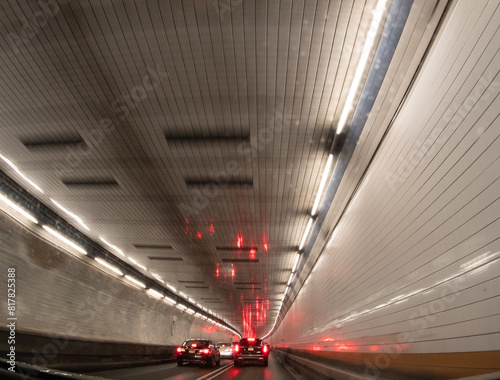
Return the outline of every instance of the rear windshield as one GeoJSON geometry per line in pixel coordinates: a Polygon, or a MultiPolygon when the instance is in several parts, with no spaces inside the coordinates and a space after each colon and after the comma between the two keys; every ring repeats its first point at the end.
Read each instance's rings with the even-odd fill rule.
{"type": "Polygon", "coordinates": [[[225,342],[219,342],[215,345],[218,347],[226,347],[231,346],[231,343],[225,342]]]}
{"type": "Polygon", "coordinates": [[[261,339],[250,340],[245,338],[240,340],[240,345],[243,346],[260,346],[262,343],[261,339]]]}
{"type": "Polygon", "coordinates": [[[204,348],[209,346],[210,345],[210,341],[204,340],[188,340],[183,343],[183,346],[200,348],[204,348]],[[197,346],[194,346],[195,345],[197,346]]]}

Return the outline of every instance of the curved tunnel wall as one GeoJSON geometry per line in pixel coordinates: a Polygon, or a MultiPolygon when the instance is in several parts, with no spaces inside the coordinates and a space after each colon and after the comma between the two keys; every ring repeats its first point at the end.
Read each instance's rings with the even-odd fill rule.
{"type": "Polygon", "coordinates": [[[318,358],[354,363],[367,375],[376,377],[386,369],[424,373],[433,378],[458,377],[500,371],[500,179],[499,62],[499,10],[497,2],[486,2],[480,7],[473,2],[458,1],[453,7],[404,105],[378,151],[356,195],[337,226],[331,245],[325,249],[277,330],[269,339],[272,345],[318,358]]]}
{"type": "MultiPolygon", "coordinates": [[[[150,296],[144,291],[133,287],[101,270],[85,257],[78,257],[40,238],[2,211],[0,215],[0,260],[2,272],[7,273],[7,268],[16,268],[16,359],[30,363],[67,368],[138,361],[172,359],[173,348],[189,337],[206,338],[215,341],[232,341],[232,334],[150,296]]],[[[7,280],[0,284],[0,291],[7,295],[7,280]]],[[[1,351],[8,352],[6,336],[0,347],[1,351]]],[[[7,300],[3,296],[0,302],[2,309],[7,310],[7,300]]]]}

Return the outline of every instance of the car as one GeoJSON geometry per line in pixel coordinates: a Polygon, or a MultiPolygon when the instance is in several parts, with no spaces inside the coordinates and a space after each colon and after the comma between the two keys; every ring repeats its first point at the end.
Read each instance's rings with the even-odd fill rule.
{"type": "Polygon", "coordinates": [[[218,342],[217,344],[216,342],[216,347],[219,349],[221,358],[233,358],[233,348],[231,342],[218,342]]]}
{"type": "Polygon", "coordinates": [[[213,366],[220,365],[220,352],[216,346],[214,345],[212,341],[204,339],[188,339],[180,346],[176,348],[176,358],[178,366],[182,366],[185,363],[195,363],[203,365],[213,366]]]}
{"type": "Polygon", "coordinates": [[[242,338],[239,343],[234,346],[233,350],[233,354],[234,366],[236,367],[243,363],[261,363],[267,367],[268,365],[268,359],[270,351],[270,346],[264,342],[260,339],[254,338],[242,338]]]}

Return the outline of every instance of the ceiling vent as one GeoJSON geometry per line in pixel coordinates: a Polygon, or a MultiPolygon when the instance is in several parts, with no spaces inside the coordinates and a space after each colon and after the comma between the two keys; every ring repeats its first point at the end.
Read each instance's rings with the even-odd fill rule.
{"type": "Polygon", "coordinates": [[[133,244],[134,247],[138,249],[172,249],[172,246],[168,245],[147,244],[146,244],[133,244]]]}
{"type": "Polygon", "coordinates": [[[23,145],[27,148],[31,150],[40,149],[61,149],[68,148],[73,149],[82,146],[88,148],[85,142],[82,138],[77,137],[75,138],[64,139],[42,140],[35,140],[21,141],[23,145]]]}
{"type": "Polygon", "coordinates": [[[63,179],[62,182],[65,185],[69,187],[117,187],[119,186],[116,180],[112,178],[103,178],[99,179],[95,178],[93,179],[63,179]]]}
{"type": "Polygon", "coordinates": [[[149,256],[147,257],[151,260],[160,261],[183,261],[183,258],[181,257],[173,257],[155,256],[149,256]]]}
{"type": "Polygon", "coordinates": [[[236,258],[224,258],[223,257],[222,262],[234,263],[238,262],[239,263],[259,263],[259,259],[254,259],[236,258]]]}

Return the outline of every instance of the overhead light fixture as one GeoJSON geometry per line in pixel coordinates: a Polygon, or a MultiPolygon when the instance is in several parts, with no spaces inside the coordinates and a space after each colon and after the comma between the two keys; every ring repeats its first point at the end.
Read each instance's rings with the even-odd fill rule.
{"type": "Polygon", "coordinates": [[[7,197],[2,194],[0,194],[0,200],[1,200],[16,211],[17,212],[36,224],[38,224],[38,220],[28,212],[7,197]]]}
{"type": "Polygon", "coordinates": [[[120,255],[125,256],[122,250],[117,247],[114,245],[105,240],[103,237],[99,237],[101,241],[102,241],[108,246],[118,252],[120,255]]]}
{"type": "Polygon", "coordinates": [[[106,267],[116,273],[120,275],[121,276],[123,276],[123,273],[117,268],[111,265],[107,262],[97,257],[96,256],[95,260],[102,265],[106,267]]]}
{"type": "Polygon", "coordinates": [[[90,228],[87,226],[85,224],[81,218],[64,207],[56,201],[54,199],[50,198],[53,203],[59,208],[67,214],[74,219],[87,230],[90,231],[90,228]]]}
{"type": "Polygon", "coordinates": [[[191,313],[189,314],[194,314],[195,312],[195,311],[189,308],[187,308],[186,312],[191,313]]]}
{"type": "Polygon", "coordinates": [[[159,292],[153,289],[149,289],[148,288],[147,293],[156,298],[160,298],[159,299],[163,298],[163,294],[162,294],[159,292]]]}
{"type": "Polygon", "coordinates": [[[176,293],[177,293],[177,289],[171,285],[169,284],[167,284],[167,287],[172,291],[176,293]]]}
{"type": "Polygon", "coordinates": [[[165,296],[163,300],[164,301],[167,303],[172,304],[170,305],[175,305],[177,302],[173,299],[169,297],[167,297],[165,296]]]}
{"type": "Polygon", "coordinates": [[[145,270],[146,270],[148,269],[144,266],[140,264],[131,257],[129,255],[128,259],[137,266],[145,270]]]}
{"type": "Polygon", "coordinates": [[[143,283],[132,277],[128,275],[125,275],[125,278],[131,282],[143,288],[146,288],[146,285],[143,283]]]}
{"type": "Polygon", "coordinates": [[[0,159],[1,159],[5,162],[12,168],[27,182],[33,187],[37,190],[43,194],[44,193],[42,189],[32,181],[30,180],[23,174],[21,172],[11,161],[4,156],[0,154],[0,159]]]}
{"type": "Polygon", "coordinates": [[[290,287],[288,286],[287,285],[285,292],[284,291],[284,296],[286,296],[286,294],[287,294],[290,287]]]}
{"type": "Polygon", "coordinates": [[[313,222],[313,218],[310,218],[305,231],[301,242],[299,246],[299,250],[302,250],[307,240],[307,238],[313,222]]]}
{"type": "Polygon", "coordinates": [[[79,252],[83,254],[88,255],[87,254],[86,250],[76,244],[72,241],[53,229],[45,225],[41,226],[48,232],[60,240],[64,242],[79,252]]]}
{"type": "Polygon", "coordinates": [[[183,311],[187,309],[187,307],[181,304],[177,304],[176,307],[183,311]]]}
{"type": "Polygon", "coordinates": [[[312,211],[311,212],[312,216],[315,216],[319,206],[320,201],[322,198],[323,193],[326,182],[329,176],[330,169],[333,161],[333,154],[329,154],[328,160],[324,170],[322,178],[318,191],[313,207],[312,211]]]}
{"type": "Polygon", "coordinates": [[[287,286],[291,286],[290,285],[292,281],[294,276],[294,272],[293,271],[290,275],[287,285],[287,286]]]}
{"type": "Polygon", "coordinates": [[[299,252],[298,254],[297,252],[296,256],[292,270],[292,274],[295,273],[298,263],[300,256],[299,252]]]}
{"type": "Polygon", "coordinates": [[[366,66],[379,26],[381,22],[383,13],[386,6],[387,0],[379,0],[376,7],[371,25],[369,30],[367,36],[360,60],[349,92],[346,101],[345,105],[338,124],[336,133],[340,134],[344,127],[348,117],[352,109],[354,98],[356,94],[366,66]]]}
{"type": "Polygon", "coordinates": [[[152,275],[160,282],[164,284],[165,284],[165,283],[159,275],[155,273],[151,272],[152,275]]]}

